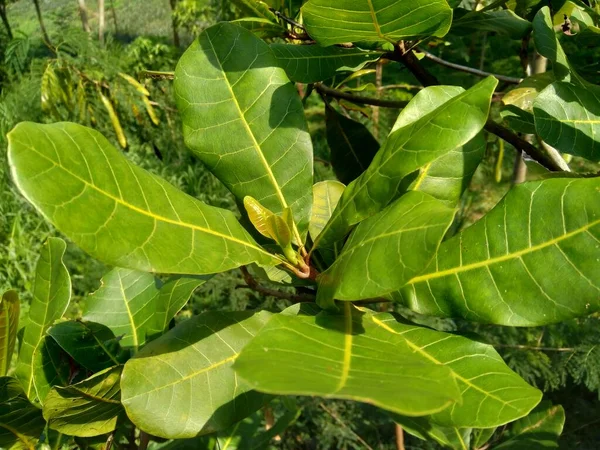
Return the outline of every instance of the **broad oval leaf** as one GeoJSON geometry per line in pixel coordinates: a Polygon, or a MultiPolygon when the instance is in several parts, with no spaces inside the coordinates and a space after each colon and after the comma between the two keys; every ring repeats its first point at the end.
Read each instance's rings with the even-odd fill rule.
{"type": "Polygon", "coordinates": [[[89,254],[108,264],[145,271],[200,274],[216,273],[253,262],[261,264],[276,264],[276,260],[258,245],[237,221],[232,212],[206,205],[181,192],[165,181],[132,164],[99,133],[83,126],[67,123],[44,125],[26,122],[18,125],[9,135],[9,160],[14,180],[20,191],[48,220],[89,254]]]}
{"type": "Polygon", "coordinates": [[[45,427],[45,422],[41,410],[30,403],[21,386],[16,379],[9,377],[0,377],[0,448],[11,450],[34,449],[45,427]]]}
{"type": "Polygon", "coordinates": [[[562,152],[586,158],[592,161],[600,161],[600,87],[589,85],[585,87],[563,82],[558,82],[552,84],[542,91],[536,99],[533,107],[536,129],[538,134],[544,141],[562,152]]]}
{"type": "Polygon", "coordinates": [[[270,313],[236,312],[230,313],[210,312],[185,321],[147,345],[132,359],[125,364],[122,380],[122,401],[129,417],[135,425],[153,435],[175,439],[188,438],[225,429],[246,417],[264,404],[264,397],[239,380],[231,367],[240,352],[270,317],[270,313]]]}
{"type": "Polygon", "coordinates": [[[118,418],[124,411],[120,401],[120,380],[123,366],[116,366],[98,373],[78,383],[65,387],[54,387],[47,396],[43,409],[43,414],[50,428],[70,436],[85,437],[91,437],[109,433],[115,430],[118,418]]]}
{"type": "Polygon", "coordinates": [[[300,97],[266,43],[243,28],[227,23],[220,23],[205,30],[180,59],[176,70],[174,83],[178,108],[182,116],[185,143],[233,193],[241,202],[248,194],[276,214],[281,214],[287,207],[291,208],[298,228],[294,234],[301,243],[306,233],[310,215],[313,163],[312,146],[300,97]]]}
{"type": "Polygon", "coordinates": [[[83,308],[83,318],[88,321],[100,323],[109,327],[116,336],[120,338],[120,342],[123,347],[131,347],[136,350],[145,343],[148,337],[154,334],[164,332],[169,322],[188,300],[194,290],[206,281],[202,279],[190,279],[183,289],[177,284],[177,280],[169,282],[163,286],[161,282],[151,274],[116,267],[102,278],[102,286],[93,294],[87,298],[83,308]]]}
{"type": "Polygon", "coordinates": [[[421,105],[430,105],[421,113],[411,104],[400,114],[395,130],[390,135],[365,173],[349,185],[344,192],[329,222],[315,242],[314,247],[330,247],[348,233],[352,226],[385,208],[396,195],[401,182],[408,175],[471,140],[480,132],[487,120],[492,96],[498,81],[490,76],[467,91],[460,93],[456,88],[436,87],[423,89],[412,101],[421,105]],[[423,101],[430,94],[451,98],[440,105],[423,101]]]}
{"type": "Polygon", "coordinates": [[[17,292],[13,290],[9,290],[3,294],[0,300],[0,376],[6,375],[9,369],[14,350],[17,335],[20,309],[20,304],[17,292]]]}
{"type": "Polygon", "coordinates": [[[318,45],[298,45],[274,43],[269,46],[292,82],[313,83],[330,79],[336,75],[346,72],[353,72],[361,69],[368,63],[376,61],[382,56],[382,52],[366,51],[359,48],[322,47],[318,45]]]}
{"type": "Polygon", "coordinates": [[[320,275],[317,302],[324,307],[332,304],[333,299],[344,300],[357,300],[381,296],[397,290],[426,267],[438,248],[455,215],[455,210],[446,206],[438,200],[425,193],[414,191],[405,194],[381,212],[361,222],[351,235],[339,256],[331,267],[320,275]]]}
{"type": "Polygon", "coordinates": [[[337,177],[342,183],[347,184],[353,181],[367,169],[380,148],[379,142],[375,139],[366,126],[361,123],[345,117],[328,105],[326,105],[326,128],[327,140],[331,153],[330,159],[334,171],[337,177]]]}
{"type": "Polygon", "coordinates": [[[329,46],[349,42],[396,42],[403,39],[432,36],[441,37],[447,33],[450,27],[452,19],[452,10],[445,0],[341,0],[333,3],[329,0],[310,0],[301,8],[306,28],[310,36],[323,46],[329,46]]]}
{"type": "Polygon", "coordinates": [[[565,411],[561,405],[553,406],[549,401],[543,402],[527,416],[514,423],[510,429],[508,439],[498,444],[494,449],[503,450],[525,450],[539,448],[558,448],[558,439],[562,433],[565,421],[565,411]]]}
{"type": "Polygon", "coordinates": [[[514,326],[538,326],[589,314],[600,309],[600,287],[598,275],[600,271],[600,178],[584,179],[551,179],[527,183],[514,187],[496,207],[477,223],[441,245],[436,257],[424,273],[414,278],[394,297],[416,311],[424,314],[467,318],[471,320],[514,326]],[[556,273],[561,273],[560,279],[556,278],[556,273]]]}
{"type": "Polygon", "coordinates": [[[236,372],[256,389],[270,394],[293,395],[314,395],[330,398],[347,399],[365,402],[402,414],[414,416],[429,414],[444,409],[461,399],[455,379],[447,368],[437,364],[416,351],[417,346],[400,334],[394,334],[376,324],[370,316],[356,310],[347,302],[343,315],[324,312],[316,316],[308,315],[278,314],[274,316],[252,341],[243,350],[234,365],[236,372]]]}
{"type": "Polygon", "coordinates": [[[33,296],[29,311],[29,320],[24,332],[15,374],[16,378],[20,381],[28,398],[35,404],[43,404],[44,398],[54,381],[54,375],[52,370],[44,370],[44,366],[51,364],[53,357],[58,354],[53,347],[53,340],[45,340],[45,333],[52,324],[63,316],[69,304],[71,296],[71,280],[63,259],[67,244],[60,238],[49,238],[42,248],[36,268],[33,296]]]}
{"type": "Polygon", "coordinates": [[[124,363],[129,357],[130,352],[121,348],[119,340],[109,328],[99,323],[79,321],[66,321],[57,323],[48,329],[47,333],[75,362],[92,372],[99,372],[108,368],[124,363]]]}

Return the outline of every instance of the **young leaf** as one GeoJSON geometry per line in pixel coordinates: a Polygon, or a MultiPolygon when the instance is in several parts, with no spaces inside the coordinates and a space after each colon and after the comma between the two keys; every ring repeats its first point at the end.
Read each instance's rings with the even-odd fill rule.
{"type": "Polygon", "coordinates": [[[297,45],[274,43],[270,47],[282,67],[292,82],[313,83],[330,79],[336,75],[346,72],[353,72],[361,69],[368,63],[376,61],[382,56],[382,52],[367,51],[357,48],[348,49],[337,47],[330,47],[326,48],[316,45],[297,45]]]}
{"type": "Polygon", "coordinates": [[[164,335],[148,344],[132,359],[126,363],[121,383],[122,391],[122,401],[129,417],[137,427],[154,435],[166,438],[179,439],[210,433],[230,427],[262,406],[264,398],[238,379],[231,366],[241,350],[252,338],[270,317],[270,313],[237,312],[231,313],[209,312],[183,322],[164,335]]]}
{"type": "Polygon", "coordinates": [[[74,321],[65,321],[54,325],[46,332],[76,362],[91,372],[99,372],[105,369],[124,363],[129,357],[129,351],[121,348],[119,340],[109,328],[101,324],[92,322],[74,321]]]}
{"type": "Polygon", "coordinates": [[[331,107],[326,107],[326,120],[327,140],[331,153],[331,163],[334,171],[338,179],[344,184],[348,184],[354,180],[359,176],[368,168],[380,147],[378,142],[363,124],[343,116],[331,107]]]}
{"type": "Polygon", "coordinates": [[[245,209],[252,224],[260,234],[270,239],[273,239],[270,229],[269,222],[269,218],[275,214],[265,207],[258,201],[250,196],[246,196],[243,201],[245,209]]]}
{"type": "Polygon", "coordinates": [[[449,369],[430,360],[424,352],[415,352],[418,346],[402,335],[391,333],[374,322],[371,316],[357,311],[348,302],[343,315],[323,313],[316,316],[308,315],[279,314],[274,316],[252,341],[244,348],[234,365],[235,371],[252,386],[262,392],[285,395],[316,395],[324,397],[362,401],[396,412],[412,416],[432,413],[444,409],[461,399],[455,379],[449,369]]]}
{"type": "Polygon", "coordinates": [[[443,95],[451,98],[433,109],[433,102],[420,113],[409,104],[406,112],[401,113],[395,130],[390,135],[367,170],[346,188],[330,220],[316,241],[314,247],[330,247],[348,233],[352,226],[382,210],[397,194],[401,181],[409,174],[470,141],[481,131],[487,119],[492,95],[498,81],[491,77],[484,80],[467,91],[459,94],[456,88],[439,87],[427,88],[418,93],[413,101],[423,105],[429,104],[419,99],[432,95],[443,95]]]}
{"type": "Polygon", "coordinates": [[[45,423],[41,410],[30,403],[22,388],[16,379],[9,377],[0,377],[0,448],[11,450],[20,450],[22,449],[33,450],[40,436],[44,430],[45,423]]]}
{"type": "Polygon", "coordinates": [[[10,366],[17,335],[20,310],[20,304],[17,292],[13,290],[9,290],[2,295],[0,302],[0,376],[6,375],[10,366]]]}
{"type": "Polygon", "coordinates": [[[586,315],[600,309],[600,287],[598,275],[600,268],[600,178],[580,179],[561,179],[557,178],[518,185],[489,213],[477,223],[441,245],[436,257],[424,273],[412,279],[395,297],[417,312],[433,315],[462,317],[483,322],[514,326],[537,326],[586,315]]]}
{"type": "Polygon", "coordinates": [[[313,161],[312,146],[300,97],[266,43],[243,28],[227,23],[220,23],[205,30],[183,55],[176,69],[174,83],[178,107],[182,117],[186,144],[233,193],[240,200],[250,195],[276,214],[281,214],[288,207],[292,208],[297,229],[293,235],[302,242],[307,230],[311,206],[312,167],[313,161]]]}
{"type": "Polygon", "coordinates": [[[183,193],[161,179],[133,165],[98,132],[76,124],[62,123],[43,125],[25,122],[18,125],[9,135],[9,161],[15,183],[26,198],[60,230],[91,255],[108,264],[145,271],[168,273],[208,274],[224,271],[253,262],[266,265],[278,263],[273,257],[257,245],[237,221],[232,212],[206,205],[183,193]]]}
{"type": "Polygon", "coordinates": [[[71,296],[71,280],[63,259],[67,244],[61,239],[55,238],[49,238],[43,247],[37,264],[33,296],[29,312],[30,321],[25,328],[15,375],[22,385],[27,396],[35,405],[43,405],[44,397],[55,382],[56,373],[51,370],[43,370],[47,366],[52,367],[52,362],[58,353],[54,347],[51,339],[45,341],[45,333],[52,324],[63,316],[69,304],[71,296]]]}
{"type": "Polygon", "coordinates": [[[284,249],[292,244],[292,232],[285,220],[283,218],[273,214],[268,219],[267,225],[270,233],[279,246],[284,249]]]}
{"type": "Polygon", "coordinates": [[[510,430],[508,439],[493,448],[500,450],[522,450],[538,448],[558,448],[558,439],[562,432],[565,421],[565,413],[561,405],[554,406],[548,401],[542,403],[526,417],[514,423],[510,430]]]}
{"type": "Polygon", "coordinates": [[[555,82],[542,91],[536,99],[533,108],[536,130],[540,137],[549,144],[562,152],[586,158],[592,161],[600,161],[600,87],[590,85],[583,87],[573,84],[561,82],[555,82]]]}
{"type": "Polygon", "coordinates": [[[54,387],[47,396],[43,409],[43,414],[50,428],[70,436],[85,437],[92,437],[112,432],[116,428],[118,416],[124,412],[120,400],[120,379],[123,366],[117,366],[104,370],[81,382],[65,387],[54,387]]]}
{"type": "Polygon", "coordinates": [[[182,286],[179,281],[172,281],[161,287],[161,282],[150,274],[119,268],[115,268],[103,277],[101,287],[87,299],[83,307],[83,318],[88,321],[97,322],[109,327],[115,335],[121,338],[120,342],[123,347],[132,347],[135,351],[146,342],[148,336],[164,331],[170,321],[185,304],[195,289],[206,281],[205,279],[191,279],[182,286]]]}
{"type": "Polygon", "coordinates": [[[397,290],[426,267],[438,248],[455,215],[455,210],[425,193],[414,191],[407,193],[383,211],[363,221],[354,231],[333,265],[320,275],[317,302],[324,307],[332,304],[333,299],[344,300],[356,300],[377,297],[397,290]]]}
{"type": "Polygon", "coordinates": [[[341,0],[336,2],[334,8],[329,0],[310,0],[301,8],[306,28],[310,36],[323,46],[329,46],[349,42],[396,42],[403,39],[424,37],[431,36],[442,37],[449,31],[452,19],[452,10],[445,0],[415,0],[410,2],[402,1],[390,2],[386,0],[341,0]]]}

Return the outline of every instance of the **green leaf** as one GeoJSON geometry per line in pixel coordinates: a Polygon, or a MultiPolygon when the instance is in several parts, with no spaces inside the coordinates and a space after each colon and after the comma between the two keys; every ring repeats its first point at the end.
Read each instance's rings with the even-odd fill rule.
{"type": "Polygon", "coordinates": [[[485,445],[493,436],[497,429],[496,427],[492,427],[494,428],[480,429],[473,430],[472,440],[471,444],[474,449],[479,449],[485,445]]]}
{"type": "Polygon", "coordinates": [[[9,290],[2,295],[0,302],[0,376],[6,375],[9,369],[13,354],[17,335],[20,310],[20,304],[17,291],[9,290]]]}
{"type": "Polygon", "coordinates": [[[361,222],[351,235],[339,256],[331,267],[320,275],[317,302],[323,307],[333,305],[333,300],[357,300],[378,297],[397,290],[426,267],[437,250],[455,215],[455,211],[429,195],[418,191],[407,193],[381,212],[361,222]]]}
{"type": "Polygon", "coordinates": [[[512,105],[529,112],[533,111],[534,102],[538,95],[549,85],[555,81],[555,75],[551,72],[544,72],[546,73],[535,74],[526,78],[518,85],[503,96],[502,101],[504,105],[512,105]]]}
{"type": "Polygon", "coordinates": [[[150,274],[119,268],[115,268],[103,277],[100,289],[86,299],[83,309],[83,318],[88,321],[100,323],[109,327],[116,336],[121,337],[121,345],[125,347],[132,347],[136,350],[145,343],[149,335],[160,333],[166,329],[169,322],[188,300],[194,290],[206,281],[200,278],[183,281],[172,281],[163,286],[161,282],[150,274]]]}
{"type": "Polygon", "coordinates": [[[242,13],[247,16],[255,16],[263,18],[277,24],[277,18],[273,12],[269,9],[269,5],[263,1],[257,0],[232,0],[232,3],[241,10],[242,13]]]}
{"type": "Polygon", "coordinates": [[[124,411],[120,401],[120,379],[123,366],[117,366],[100,372],[85,380],[73,385],[65,387],[54,387],[47,396],[43,409],[44,418],[48,421],[49,427],[67,435],[81,437],[91,437],[109,433],[115,430],[118,418],[124,411]]]}
{"type": "Polygon", "coordinates": [[[250,390],[249,386],[241,382],[231,368],[240,351],[252,338],[270,317],[270,313],[236,312],[230,313],[210,312],[192,318],[180,324],[161,337],[149,343],[132,359],[126,363],[121,383],[123,403],[129,417],[137,427],[154,435],[166,438],[181,439],[209,433],[228,428],[261,407],[264,401],[264,396],[250,390]]]}
{"type": "Polygon", "coordinates": [[[406,39],[433,36],[442,37],[449,31],[452,19],[452,11],[445,0],[415,0],[410,2],[385,0],[340,0],[333,6],[330,0],[310,0],[301,8],[306,28],[310,36],[322,46],[329,46],[349,42],[395,42],[406,39]]]}
{"type": "Polygon", "coordinates": [[[33,295],[29,312],[29,320],[24,332],[15,374],[16,378],[20,381],[28,398],[35,404],[43,404],[44,398],[52,385],[56,382],[55,377],[56,371],[43,369],[47,366],[53,366],[57,353],[53,347],[52,340],[45,340],[45,333],[52,324],[63,316],[69,304],[71,296],[71,280],[67,269],[63,262],[66,245],[62,239],[54,238],[49,238],[42,248],[39,260],[37,264],[33,295]]]}
{"type": "Polygon", "coordinates": [[[92,322],[74,321],[67,321],[55,324],[47,332],[73,360],[91,372],[99,372],[110,367],[124,363],[129,357],[129,351],[121,349],[119,340],[109,328],[101,324],[92,322]]]}
{"type": "Polygon", "coordinates": [[[258,37],[262,39],[268,39],[276,37],[285,37],[285,28],[278,24],[267,19],[256,17],[250,17],[248,18],[243,18],[231,21],[231,23],[242,27],[250,31],[258,37]]]}
{"type": "Polygon", "coordinates": [[[233,193],[240,201],[250,195],[278,216],[290,206],[297,226],[293,236],[301,243],[306,233],[310,215],[313,162],[312,147],[301,100],[295,87],[288,79],[268,45],[245,29],[228,23],[220,23],[205,30],[183,55],[176,69],[174,83],[178,108],[182,117],[186,144],[233,193]]]}
{"type": "Polygon", "coordinates": [[[539,135],[544,141],[562,152],[583,157],[595,162],[600,161],[600,87],[590,85],[583,87],[568,83],[558,82],[552,84],[542,91],[536,99],[533,107],[536,128],[539,135]]]}
{"type": "Polygon", "coordinates": [[[507,440],[494,447],[494,449],[503,450],[524,450],[554,448],[559,448],[558,439],[562,432],[565,421],[565,413],[561,405],[555,406],[546,401],[541,403],[531,414],[513,424],[507,440]]]}
{"type": "MultiPolygon", "coordinates": [[[[471,428],[459,429],[455,427],[446,427],[435,424],[427,417],[408,417],[395,414],[391,417],[395,422],[401,425],[404,431],[420,439],[428,441],[435,441],[446,448],[450,448],[454,450],[469,450],[471,428]]],[[[476,449],[479,447],[472,447],[476,449]]]]}
{"type": "Polygon", "coordinates": [[[133,165],[98,132],[76,124],[62,123],[43,125],[26,122],[18,125],[9,135],[9,161],[15,183],[26,198],[52,223],[79,246],[93,256],[108,264],[140,270],[167,273],[209,274],[224,271],[253,262],[266,265],[277,263],[273,257],[257,245],[237,221],[232,212],[206,205],[181,192],[163,180],[133,165]]]}
{"type": "Polygon", "coordinates": [[[421,314],[460,317],[483,322],[514,326],[537,326],[586,315],[600,309],[600,287],[597,274],[600,268],[600,178],[580,179],[561,179],[557,178],[527,183],[514,187],[496,207],[477,223],[441,245],[435,259],[424,273],[414,278],[394,297],[421,314]]]}
{"type": "Polygon", "coordinates": [[[376,61],[382,56],[382,52],[370,51],[365,51],[359,48],[322,47],[317,45],[298,45],[275,43],[269,46],[291,81],[306,83],[313,83],[326,80],[345,72],[352,72],[362,69],[366,64],[376,61]]]}
{"type": "Polygon", "coordinates": [[[326,107],[326,120],[327,142],[331,151],[331,163],[334,171],[338,179],[344,184],[348,184],[354,180],[364,172],[368,167],[377,153],[380,147],[379,142],[375,139],[366,126],[361,123],[345,117],[331,107],[326,107]]]}
{"type": "Polygon", "coordinates": [[[521,39],[531,30],[532,26],[531,22],[523,19],[510,10],[503,9],[494,11],[475,11],[465,14],[459,19],[454,21],[452,27],[452,32],[465,33],[476,31],[484,31],[493,32],[507,36],[513,39],[521,39]]]}
{"type": "Polygon", "coordinates": [[[251,342],[245,347],[235,363],[234,368],[239,375],[257,390],[271,394],[292,395],[315,395],[330,398],[346,399],[366,402],[404,415],[421,415],[439,411],[460,400],[456,382],[448,369],[431,361],[416,350],[418,346],[400,334],[391,333],[377,324],[370,315],[360,312],[347,302],[344,315],[323,313],[316,316],[276,314],[251,342]]]}
{"type": "Polygon", "coordinates": [[[309,227],[309,232],[312,239],[316,239],[329,220],[345,188],[343,184],[339,182],[331,180],[316,183],[313,187],[313,206],[311,219],[309,227]]]}
{"type": "Polygon", "coordinates": [[[345,236],[354,225],[385,208],[396,195],[401,182],[406,176],[451,151],[467,143],[479,133],[487,120],[492,96],[498,81],[491,77],[484,80],[467,91],[460,93],[459,88],[449,87],[430,87],[422,90],[400,115],[394,131],[390,135],[367,170],[346,188],[330,220],[316,241],[314,247],[330,247],[345,236]],[[424,100],[429,96],[448,99],[439,106],[437,100],[430,102],[424,100]]]}
{"type": "Polygon", "coordinates": [[[21,386],[18,381],[10,377],[0,377],[0,448],[11,450],[20,450],[22,449],[33,450],[37,442],[45,427],[45,422],[41,410],[32,405],[23,391],[21,386]]]}

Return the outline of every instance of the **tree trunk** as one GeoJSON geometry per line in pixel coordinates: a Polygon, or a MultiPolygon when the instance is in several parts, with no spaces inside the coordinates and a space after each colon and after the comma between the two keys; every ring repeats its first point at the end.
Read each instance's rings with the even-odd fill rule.
{"type": "Polygon", "coordinates": [[[49,46],[51,41],[50,40],[46,29],[44,24],[42,15],[41,10],[39,4],[39,0],[33,0],[33,1],[40,26],[40,27],[44,41],[45,41],[49,46]]]}
{"type": "Polygon", "coordinates": [[[177,21],[175,16],[175,12],[177,4],[177,0],[170,0],[170,4],[172,12],[172,20],[173,38],[173,42],[175,47],[180,47],[180,39],[178,31],[178,26],[177,21]]]}
{"type": "Polygon", "coordinates": [[[104,0],[98,0],[98,18],[99,16],[98,28],[99,40],[101,44],[104,44],[105,21],[105,7],[104,0]]]}
{"type": "Polygon", "coordinates": [[[13,39],[12,29],[11,28],[6,13],[6,5],[4,1],[0,1],[0,16],[8,35],[9,39],[13,39]]]}
{"type": "Polygon", "coordinates": [[[110,0],[110,4],[111,12],[113,20],[114,26],[114,30],[115,34],[118,33],[118,24],[116,10],[114,4],[114,0],[110,0]]]}
{"type": "Polygon", "coordinates": [[[79,12],[82,24],[83,30],[88,33],[90,33],[91,29],[88,20],[87,9],[85,4],[85,0],[78,0],[78,2],[79,12]]]}

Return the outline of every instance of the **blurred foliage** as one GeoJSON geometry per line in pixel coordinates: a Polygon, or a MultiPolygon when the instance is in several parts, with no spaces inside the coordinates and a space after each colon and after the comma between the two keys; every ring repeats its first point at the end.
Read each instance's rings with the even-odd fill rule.
{"type": "MultiPolygon", "coordinates": [[[[143,77],[144,71],[172,71],[182,50],[172,45],[172,18],[181,36],[182,47],[207,26],[219,20],[230,20],[239,16],[238,6],[229,0],[178,0],[172,12],[169,0],[114,0],[116,19],[107,7],[107,39],[103,47],[97,41],[97,0],[86,0],[92,34],[83,33],[75,1],[67,0],[40,1],[53,45],[44,45],[31,0],[19,0],[7,6],[14,39],[10,39],[0,25],[0,291],[16,288],[25,304],[30,300],[35,262],[44,239],[58,234],[14,191],[6,170],[6,133],[20,121],[49,122],[67,120],[92,126],[120,146],[133,162],[161,176],[189,194],[209,204],[236,210],[234,198],[184,147],[170,81],[143,77]]],[[[563,448],[596,449],[600,440],[599,422],[600,406],[600,321],[598,315],[553,326],[529,329],[498,327],[420,317],[396,305],[397,312],[434,328],[470,334],[496,346],[511,367],[528,381],[544,390],[550,400],[564,405],[568,419],[561,444],[563,448]]],[[[363,449],[367,443],[373,449],[395,449],[394,425],[382,411],[365,404],[305,398],[296,399],[303,413],[272,445],[279,449],[363,449]]],[[[519,53],[522,43],[489,33],[478,32],[462,37],[431,40],[422,45],[446,60],[509,76],[523,76],[519,53]]],[[[490,137],[486,156],[465,196],[455,230],[471,225],[496,204],[510,187],[516,152],[508,144],[501,159],[497,140],[490,137]]],[[[216,276],[202,287],[176,319],[180,321],[209,309],[240,310],[254,308],[281,310],[288,305],[285,301],[265,297],[242,287],[243,280],[236,272],[216,276]]],[[[66,261],[73,278],[75,301],[70,315],[77,317],[86,295],[98,288],[101,275],[108,269],[70,245],[66,261]]],[[[324,127],[324,104],[314,93],[306,101],[306,114],[314,144],[316,181],[333,178],[324,127]]],[[[563,46],[583,75],[599,83],[600,46],[563,35],[563,46]]],[[[395,86],[384,93],[388,99],[410,100],[417,91],[415,79],[403,68],[382,66],[382,84],[395,86]]],[[[357,111],[347,104],[347,115],[367,125],[380,140],[390,131],[398,112],[394,110],[369,108],[357,111]]],[[[469,86],[477,79],[471,75],[454,72],[426,60],[422,63],[446,84],[469,86]]],[[[377,79],[373,70],[345,85],[361,89],[365,95],[377,95],[377,79]]],[[[406,449],[438,448],[406,435],[406,449]]],[[[577,158],[570,165],[581,172],[595,169],[577,158]]],[[[460,6],[469,9],[492,1],[463,0],[460,6]]],[[[275,415],[281,414],[282,404],[273,404],[275,415]]],[[[534,177],[538,170],[532,162],[529,173],[534,177]]]]}

